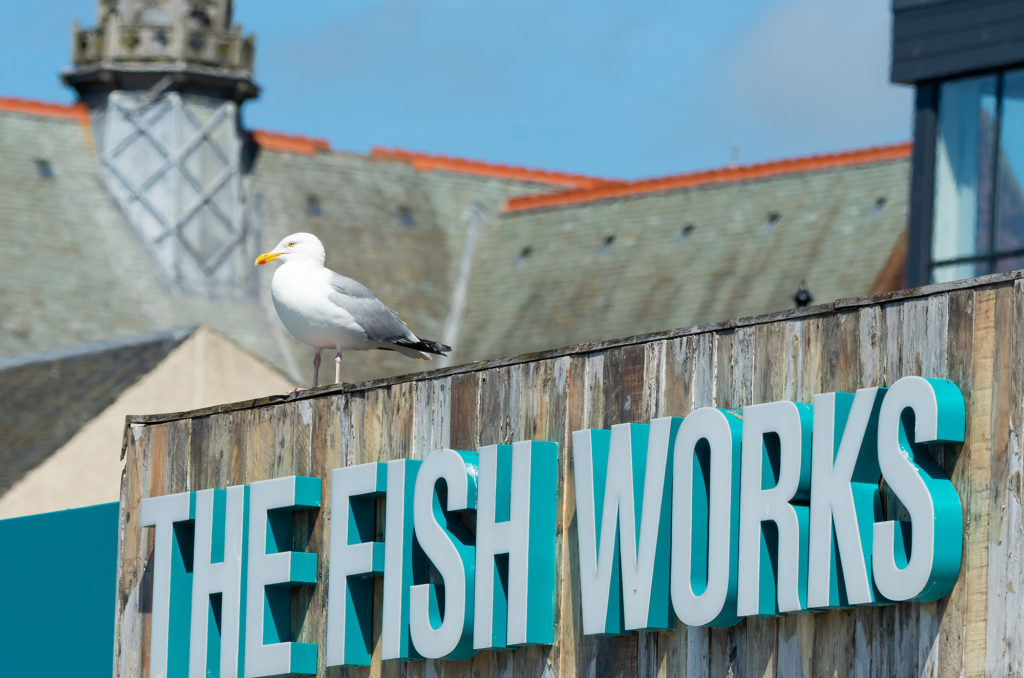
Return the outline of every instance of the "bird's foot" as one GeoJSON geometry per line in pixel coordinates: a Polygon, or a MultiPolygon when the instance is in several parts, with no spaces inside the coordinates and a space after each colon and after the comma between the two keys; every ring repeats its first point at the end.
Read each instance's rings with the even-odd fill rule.
{"type": "Polygon", "coordinates": [[[307,390],[307,389],[300,387],[296,387],[286,393],[285,395],[288,396],[294,395],[300,392],[307,390]]]}

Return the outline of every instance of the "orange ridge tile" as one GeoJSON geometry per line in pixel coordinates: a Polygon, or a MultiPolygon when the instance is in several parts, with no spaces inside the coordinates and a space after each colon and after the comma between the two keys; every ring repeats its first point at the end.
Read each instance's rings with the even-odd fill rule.
{"type": "Polygon", "coordinates": [[[43,102],[39,101],[14,97],[0,97],[0,112],[8,112],[65,119],[76,120],[83,123],[87,123],[89,119],[89,114],[87,106],[81,102],[69,105],[43,102]]]}
{"type": "Polygon", "coordinates": [[[516,212],[542,208],[577,204],[715,184],[736,182],[790,174],[910,158],[911,152],[911,142],[895,144],[822,155],[806,156],[743,166],[730,167],[614,184],[548,194],[512,197],[506,201],[504,212],[516,212]]]}
{"type": "Polygon", "coordinates": [[[611,185],[618,185],[623,182],[590,176],[525,168],[446,156],[379,147],[373,147],[370,152],[371,157],[409,162],[415,169],[422,171],[444,171],[505,179],[509,179],[569,187],[577,189],[587,189],[611,185]]]}
{"type": "Polygon", "coordinates": [[[252,130],[251,135],[257,145],[266,150],[312,155],[319,151],[330,151],[329,141],[323,139],[258,130],[252,130]]]}

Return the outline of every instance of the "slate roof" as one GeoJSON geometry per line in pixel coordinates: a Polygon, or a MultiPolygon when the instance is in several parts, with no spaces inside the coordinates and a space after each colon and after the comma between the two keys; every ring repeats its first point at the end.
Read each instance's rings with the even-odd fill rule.
{"type": "Polygon", "coordinates": [[[692,175],[511,201],[505,215],[487,224],[477,243],[464,321],[457,342],[460,360],[478,360],[711,322],[793,308],[793,295],[805,279],[816,302],[869,294],[906,226],[909,145],[903,145],[765,166],[742,167],[702,177],[692,175]]]}
{"type": "MultiPolygon", "coordinates": [[[[443,342],[454,337],[455,363],[789,308],[798,283],[806,278],[816,301],[868,294],[905,226],[909,146],[887,155],[840,154],[836,163],[785,161],[770,171],[739,168],[706,181],[672,177],[642,182],[626,182],[384,149],[365,155],[332,151],[324,140],[258,131],[251,134],[253,156],[246,180],[247,212],[264,251],[293,231],[311,231],[324,240],[329,266],[368,285],[422,336],[443,342]]],[[[278,320],[268,294],[273,265],[260,268],[259,297],[232,301],[181,296],[167,291],[151,269],[147,253],[103,185],[85,109],[0,99],[0,231],[5,239],[5,284],[0,287],[0,358],[149,333],[192,323],[210,326],[304,385],[309,383],[312,351],[289,336],[278,320]],[[52,179],[39,172],[40,160],[49,162],[52,179]]],[[[393,353],[375,351],[348,355],[343,374],[346,381],[358,381],[438,366],[438,362],[413,361],[393,353]]]]}
{"type": "Polygon", "coordinates": [[[5,395],[4,407],[0,408],[0,495],[4,494],[15,482],[62,446],[86,423],[112,404],[122,392],[151,370],[195,331],[194,326],[135,338],[102,342],[78,347],[0,360],[0,389],[5,395]]]}
{"type": "MultiPolygon", "coordinates": [[[[260,296],[247,302],[178,296],[167,291],[151,268],[147,253],[102,184],[88,121],[80,106],[67,107],[8,99],[0,101],[0,228],[8,253],[0,296],[0,358],[152,332],[186,324],[207,324],[306,386],[310,380],[312,350],[291,338],[279,323],[268,295],[272,265],[261,269],[260,296]],[[40,177],[37,161],[48,161],[53,178],[40,177]]],[[[427,171],[413,167],[409,158],[374,157],[327,151],[325,143],[301,137],[260,132],[248,180],[250,208],[263,250],[272,248],[286,234],[304,229],[318,234],[326,245],[329,266],[364,282],[403,316],[414,330],[428,338],[441,340],[454,278],[472,208],[497,214],[509,196],[555,190],[565,185],[543,183],[543,176],[508,179],[475,174],[427,171]],[[319,215],[310,214],[306,205],[312,196],[318,203],[319,215]]],[[[411,360],[396,354],[376,351],[354,355],[347,359],[343,378],[352,382],[427,368],[438,363],[411,360]]]]}

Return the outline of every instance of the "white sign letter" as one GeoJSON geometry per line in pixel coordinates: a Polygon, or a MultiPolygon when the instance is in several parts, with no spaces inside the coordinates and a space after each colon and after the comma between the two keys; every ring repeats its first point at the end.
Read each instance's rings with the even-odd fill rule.
{"type": "Polygon", "coordinates": [[[368,463],[333,470],[331,490],[331,522],[327,625],[327,666],[369,666],[371,657],[373,592],[373,577],[382,576],[384,569],[384,544],[373,540],[375,529],[375,498],[386,493],[386,463],[368,463]]]}
{"type": "Polygon", "coordinates": [[[800,403],[780,401],[744,407],[739,538],[738,615],[768,615],[805,609],[808,524],[807,498],[809,493],[812,419],[812,406],[800,403]]]}
{"type": "Polygon", "coordinates": [[[874,552],[872,563],[875,584],[882,595],[892,601],[914,600],[925,601],[936,600],[951,590],[959,573],[962,547],[962,508],[955,488],[927,451],[927,444],[964,442],[965,408],[962,395],[956,385],[947,380],[904,377],[889,388],[882,402],[878,428],[878,457],[883,478],[910,515],[909,525],[892,520],[876,523],[873,530],[874,552]],[[909,544],[903,532],[909,527],[913,542],[909,544]]]}
{"type": "Polygon", "coordinates": [[[414,523],[415,535],[424,553],[437,570],[444,583],[444,614],[442,619],[438,587],[428,583],[413,586],[410,591],[410,634],[413,646],[424,657],[462,659],[472,655],[472,609],[468,604],[473,592],[474,572],[474,550],[470,536],[453,512],[476,508],[476,454],[437,449],[424,460],[417,475],[414,494],[414,523]],[[444,479],[446,502],[439,498],[438,482],[444,479]]]}
{"type": "Polygon", "coordinates": [[[821,394],[814,397],[814,430],[812,460],[808,581],[808,607],[817,608],[874,603],[875,598],[871,574],[871,532],[875,520],[880,517],[879,481],[880,477],[876,445],[878,412],[885,388],[858,389],[855,395],[844,393],[821,394]]]}
{"type": "Polygon", "coordinates": [[[195,509],[193,493],[186,492],[143,499],[140,504],[140,526],[155,526],[150,657],[150,672],[153,678],[186,675],[187,669],[189,632],[188,628],[191,580],[187,559],[192,548],[190,525],[182,525],[193,520],[195,509]]]}
{"type": "Polygon", "coordinates": [[[686,625],[726,627],[736,623],[737,563],[740,458],[742,419],[738,412],[704,407],[693,411],[684,419],[677,434],[673,454],[671,569],[671,601],[677,617],[686,625]]]}
{"type": "Polygon", "coordinates": [[[671,493],[668,453],[681,419],[661,417],[650,424],[617,424],[609,431],[598,428],[573,432],[573,455],[577,501],[577,526],[583,626],[584,634],[620,633],[625,630],[670,628],[672,624],[669,585],[669,554],[671,533],[667,523],[671,493]],[[634,474],[636,466],[644,469],[643,474],[634,474]],[[641,507],[640,516],[636,511],[637,502],[641,507]],[[614,552],[618,540],[619,554],[614,552]]]}
{"type": "Polygon", "coordinates": [[[557,509],[557,444],[545,442],[524,441],[508,445],[491,445],[480,450],[476,545],[474,649],[500,648],[526,644],[549,644],[553,643],[555,598],[555,552],[557,509]],[[507,554],[503,568],[499,568],[499,554],[507,554]]]}
{"type": "Polygon", "coordinates": [[[246,678],[253,678],[294,673],[315,675],[317,663],[317,644],[290,642],[290,589],[292,585],[312,584],[316,583],[317,557],[315,553],[292,551],[292,512],[297,509],[315,508],[320,506],[321,478],[291,476],[252,483],[250,487],[250,500],[244,673],[246,678]]]}
{"type": "Polygon", "coordinates": [[[413,582],[414,560],[413,537],[413,493],[418,472],[422,462],[418,460],[396,460],[387,462],[387,485],[385,505],[385,556],[383,586],[382,628],[381,632],[382,660],[420,658],[411,645],[409,633],[409,592],[413,582]]]}
{"type": "Polygon", "coordinates": [[[244,593],[242,587],[245,558],[243,542],[246,531],[248,488],[244,486],[233,486],[223,490],[214,488],[195,493],[195,549],[194,553],[189,671],[190,678],[205,678],[208,674],[207,660],[219,668],[218,676],[237,676],[241,654],[240,625],[244,593]],[[215,595],[219,596],[219,607],[210,597],[215,595]],[[210,652],[219,647],[219,652],[210,652]]]}

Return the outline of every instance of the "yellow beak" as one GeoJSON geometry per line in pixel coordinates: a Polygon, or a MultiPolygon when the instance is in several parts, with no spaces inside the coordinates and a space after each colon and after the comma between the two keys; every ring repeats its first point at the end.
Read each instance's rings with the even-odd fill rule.
{"type": "Polygon", "coordinates": [[[281,252],[276,252],[270,251],[262,254],[256,259],[255,264],[260,265],[270,262],[276,259],[281,256],[281,252]]]}

